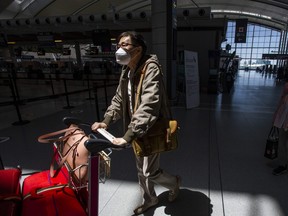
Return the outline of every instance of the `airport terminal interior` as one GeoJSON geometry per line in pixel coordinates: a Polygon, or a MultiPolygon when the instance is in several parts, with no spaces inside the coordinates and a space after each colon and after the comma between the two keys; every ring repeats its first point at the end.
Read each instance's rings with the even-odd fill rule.
{"type": "MultiPolygon", "coordinates": [[[[71,0],[71,8],[65,6],[65,0],[36,2],[23,0],[15,1],[5,0],[0,3],[0,46],[0,169],[20,167],[22,171],[21,183],[32,174],[49,169],[53,155],[53,147],[51,143],[41,143],[37,140],[41,135],[67,128],[63,121],[63,117],[74,117],[88,123],[102,120],[106,109],[115,93],[119,81],[121,66],[115,63],[115,38],[121,31],[133,29],[143,34],[149,44],[148,51],[156,52],[165,71],[167,92],[173,116],[179,122],[178,147],[175,151],[161,153],[161,167],[169,173],[181,176],[180,194],[172,204],[168,200],[168,190],[160,186],[156,186],[159,203],[141,215],[148,216],[287,216],[288,172],[275,176],[272,171],[279,166],[278,158],[270,159],[264,156],[266,144],[272,124],[274,114],[288,76],[287,56],[287,20],[288,4],[282,0],[275,1],[263,0],[219,1],[179,0],[168,3],[161,0],[171,11],[161,8],[158,2],[136,0],[102,1],[85,1],[81,4],[71,0]],[[170,20],[177,2],[178,29],[170,22],[171,26],[160,25],[170,37],[157,37],[159,31],[153,23],[153,11],[167,13],[170,20]],[[186,40],[190,37],[196,37],[193,42],[186,40]],[[72,33],[67,32],[69,28],[74,28],[72,33]],[[121,25],[122,14],[126,16],[121,25]],[[135,16],[143,12],[139,18],[135,16]],[[194,82],[186,82],[189,78],[194,82]],[[110,19],[113,11],[114,18],[110,19]]],[[[93,184],[99,184],[99,193],[97,197],[99,205],[98,213],[92,216],[133,216],[133,209],[141,203],[141,199],[133,148],[121,149],[113,149],[109,157],[109,167],[110,175],[93,184]]],[[[117,137],[121,137],[123,132],[121,121],[109,127],[109,132],[117,137]]],[[[92,134],[90,127],[82,126],[86,134],[92,134]]]]}

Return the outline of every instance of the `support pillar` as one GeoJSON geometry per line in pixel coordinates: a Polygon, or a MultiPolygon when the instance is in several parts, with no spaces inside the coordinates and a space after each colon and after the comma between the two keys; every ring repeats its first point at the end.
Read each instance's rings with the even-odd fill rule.
{"type": "Polygon", "coordinates": [[[176,72],[177,42],[176,38],[177,32],[177,23],[176,6],[177,0],[158,0],[156,1],[151,1],[152,20],[152,51],[158,56],[160,63],[162,67],[166,82],[166,86],[169,98],[173,100],[176,96],[176,72]]]}
{"type": "Polygon", "coordinates": [[[78,41],[76,42],[75,43],[75,51],[76,55],[77,65],[79,69],[80,70],[82,70],[83,69],[82,62],[81,54],[80,45],[78,41]]]}

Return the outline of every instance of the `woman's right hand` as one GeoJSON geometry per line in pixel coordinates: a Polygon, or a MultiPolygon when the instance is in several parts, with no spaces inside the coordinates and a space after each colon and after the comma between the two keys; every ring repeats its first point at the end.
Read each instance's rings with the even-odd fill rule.
{"type": "Polygon", "coordinates": [[[91,129],[92,131],[96,132],[98,128],[102,128],[107,129],[107,125],[105,123],[101,122],[96,122],[92,124],[91,129]]]}

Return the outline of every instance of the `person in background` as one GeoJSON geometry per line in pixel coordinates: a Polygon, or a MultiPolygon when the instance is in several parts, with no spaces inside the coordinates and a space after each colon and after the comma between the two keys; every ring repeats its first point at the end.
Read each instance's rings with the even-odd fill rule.
{"type": "MultiPolygon", "coordinates": [[[[113,140],[113,143],[119,145],[125,145],[132,142],[136,137],[144,137],[150,127],[157,121],[158,117],[164,115],[165,106],[164,99],[166,95],[164,88],[163,75],[159,67],[157,55],[146,55],[147,48],[143,36],[133,31],[129,31],[121,33],[118,39],[117,50],[115,54],[117,63],[123,65],[120,80],[115,95],[112,99],[111,104],[106,110],[103,122],[96,122],[90,127],[94,132],[99,128],[108,128],[110,124],[122,119],[125,131],[124,136],[113,140]],[[148,63],[143,81],[141,94],[139,98],[138,108],[134,111],[136,94],[142,68],[148,63]]],[[[154,184],[158,184],[169,189],[169,194],[168,199],[171,203],[175,200],[179,193],[180,182],[181,180],[179,176],[174,176],[167,173],[159,167],[160,159],[160,154],[155,154],[148,156],[140,157],[135,154],[136,164],[138,175],[139,184],[143,195],[143,201],[134,211],[135,215],[141,214],[150,208],[158,204],[158,198],[154,189],[154,184]]]]}
{"type": "Polygon", "coordinates": [[[288,171],[287,169],[288,157],[288,84],[287,79],[283,89],[280,101],[274,114],[273,121],[273,125],[278,128],[279,128],[279,133],[278,154],[278,158],[279,166],[273,170],[273,174],[276,175],[280,175],[288,171]]]}

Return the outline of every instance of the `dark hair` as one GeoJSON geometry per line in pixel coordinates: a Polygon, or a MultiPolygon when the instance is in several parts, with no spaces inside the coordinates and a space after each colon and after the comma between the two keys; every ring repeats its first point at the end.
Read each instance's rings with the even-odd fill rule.
{"type": "Polygon", "coordinates": [[[146,53],[147,49],[146,43],[143,36],[140,34],[134,31],[127,31],[122,33],[118,36],[117,41],[118,43],[122,37],[129,37],[131,38],[131,42],[136,46],[141,46],[142,48],[142,54],[144,55],[146,53]]]}

